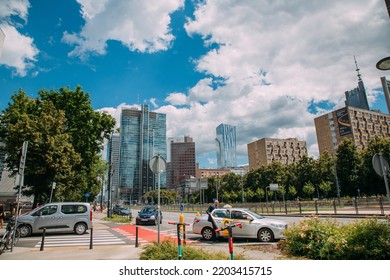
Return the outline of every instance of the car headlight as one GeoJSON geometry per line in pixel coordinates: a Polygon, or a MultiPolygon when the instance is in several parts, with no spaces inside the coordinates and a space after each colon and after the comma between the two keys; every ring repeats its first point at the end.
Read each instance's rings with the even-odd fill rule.
{"type": "Polygon", "coordinates": [[[154,219],[155,219],[155,215],[153,215],[149,218],[154,219]]]}
{"type": "Polygon", "coordinates": [[[283,224],[272,223],[271,226],[282,229],[286,228],[285,227],[285,225],[283,224]]]}

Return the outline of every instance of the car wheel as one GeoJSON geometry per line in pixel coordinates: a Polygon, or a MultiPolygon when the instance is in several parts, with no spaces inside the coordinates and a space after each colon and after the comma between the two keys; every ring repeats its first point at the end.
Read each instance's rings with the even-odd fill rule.
{"type": "Polygon", "coordinates": [[[31,235],[32,231],[31,227],[28,225],[23,224],[18,227],[20,232],[20,237],[26,237],[31,235]]]}
{"type": "Polygon", "coordinates": [[[206,227],[202,229],[201,233],[202,237],[206,240],[210,240],[214,239],[214,237],[215,233],[213,229],[209,227],[206,227]]]}
{"type": "Polygon", "coordinates": [[[271,230],[266,228],[263,228],[259,230],[257,236],[260,242],[270,242],[274,240],[274,236],[272,231],[271,230]]]}
{"type": "Polygon", "coordinates": [[[74,230],[76,234],[81,235],[85,233],[87,229],[87,228],[86,224],[82,223],[79,223],[75,225],[74,230]]]}

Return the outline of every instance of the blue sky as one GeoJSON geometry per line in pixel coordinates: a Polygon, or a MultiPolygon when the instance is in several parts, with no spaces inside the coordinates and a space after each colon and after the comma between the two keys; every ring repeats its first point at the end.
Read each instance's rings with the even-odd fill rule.
{"type": "Polygon", "coordinates": [[[278,1],[224,0],[205,1],[183,0],[98,0],[94,1],[82,0],[0,0],[0,26],[6,35],[0,58],[0,110],[6,108],[12,94],[21,88],[31,96],[35,96],[38,90],[82,86],[85,91],[90,93],[94,109],[107,111],[118,119],[122,107],[148,103],[154,111],[167,114],[167,137],[192,136],[196,142],[197,158],[202,167],[216,167],[215,129],[221,122],[237,126],[237,156],[240,164],[248,163],[246,148],[248,143],[264,137],[296,138],[307,141],[309,153],[316,158],[318,151],[313,118],[344,105],[344,92],[358,86],[353,56],[355,55],[366,87],[371,108],[387,113],[379,78],[389,74],[375,68],[376,61],[390,55],[390,20],[383,1],[373,0],[315,1],[293,0],[278,1]]]}

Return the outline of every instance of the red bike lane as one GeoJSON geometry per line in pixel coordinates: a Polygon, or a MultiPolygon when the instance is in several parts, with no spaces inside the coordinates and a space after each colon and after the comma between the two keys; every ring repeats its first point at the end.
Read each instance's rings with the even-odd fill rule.
{"type": "MultiPolygon", "coordinates": [[[[130,224],[131,225],[126,225],[115,227],[120,230],[128,233],[135,238],[136,236],[136,228],[138,227],[138,239],[145,242],[150,243],[159,241],[158,240],[158,231],[154,229],[149,229],[144,227],[137,226],[130,224]]],[[[169,235],[168,234],[164,234],[160,232],[160,240],[162,241],[166,240],[173,241],[177,241],[177,237],[169,235]]]]}

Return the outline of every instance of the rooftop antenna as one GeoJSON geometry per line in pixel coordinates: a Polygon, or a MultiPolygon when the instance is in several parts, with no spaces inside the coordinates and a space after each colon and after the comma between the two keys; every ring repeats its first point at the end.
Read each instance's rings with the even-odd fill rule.
{"type": "Polygon", "coordinates": [[[359,81],[363,80],[361,79],[361,75],[359,71],[361,70],[358,68],[358,66],[357,61],[355,55],[352,57],[354,57],[354,61],[355,63],[356,69],[358,80],[359,81]]]}

